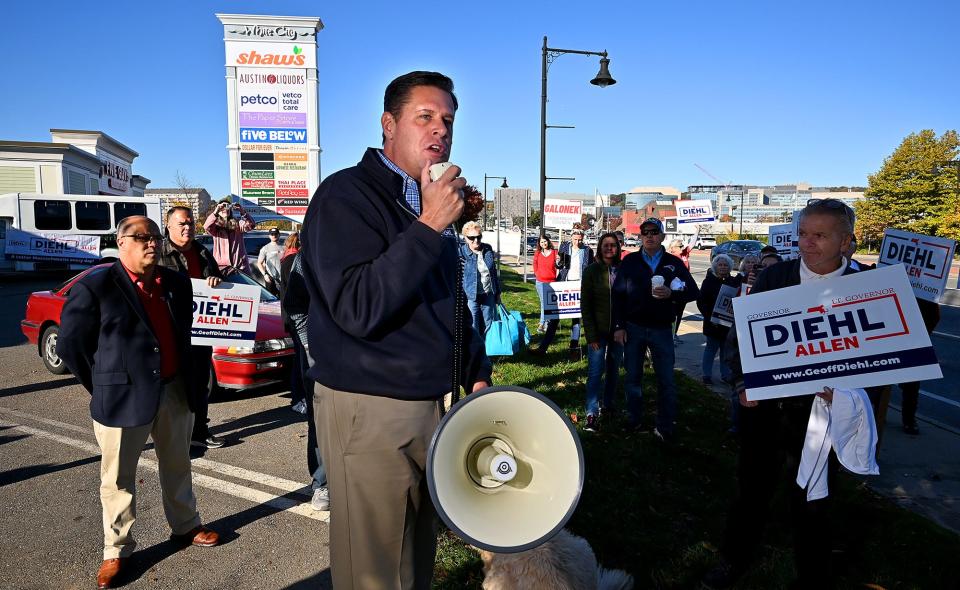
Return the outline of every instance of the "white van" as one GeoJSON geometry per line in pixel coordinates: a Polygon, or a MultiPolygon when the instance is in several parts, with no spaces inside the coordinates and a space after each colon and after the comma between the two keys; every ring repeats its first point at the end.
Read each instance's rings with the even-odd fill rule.
{"type": "Polygon", "coordinates": [[[21,271],[82,269],[92,264],[117,259],[115,230],[119,221],[131,215],[145,215],[160,224],[160,199],[153,197],[19,193],[0,194],[0,272],[21,271]]]}

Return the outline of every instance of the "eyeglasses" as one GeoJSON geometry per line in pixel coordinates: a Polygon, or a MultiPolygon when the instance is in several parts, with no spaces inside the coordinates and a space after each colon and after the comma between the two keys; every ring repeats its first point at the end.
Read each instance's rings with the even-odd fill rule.
{"type": "Polygon", "coordinates": [[[660,235],[660,234],[659,230],[643,230],[642,232],[641,230],[641,235],[646,236],[655,236],[660,235]]]}
{"type": "Polygon", "coordinates": [[[465,238],[471,241],[478,241],[481,239],[482,235],[481,233],[480,235],[472,236],[465,236],[465,238]]]}
{"type": "Polygon", "coordinates": [[[145,244],[150,242],[161,243],[164,239],[162,235],[156,234],[148,234],[137,233],[133,234],[126,234],[119,237],[129,237],[133,238],[136,242],[145,244]]]}

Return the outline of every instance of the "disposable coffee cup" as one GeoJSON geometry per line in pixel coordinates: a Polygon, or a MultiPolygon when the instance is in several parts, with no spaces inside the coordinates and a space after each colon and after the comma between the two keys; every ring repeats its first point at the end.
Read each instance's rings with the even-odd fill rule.
{"type": "Polygon", "coordinates": [[[651,277],[652,292],[657,288],[663,286],[665,281],[664,277],[660,275],[655,275],[651,277]]]}

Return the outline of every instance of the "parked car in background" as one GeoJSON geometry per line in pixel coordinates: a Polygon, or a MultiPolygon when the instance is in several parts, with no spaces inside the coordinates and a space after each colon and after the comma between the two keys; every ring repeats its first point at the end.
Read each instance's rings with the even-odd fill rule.
{"type": "MultiPolygon", "coordinates": [[[[244,389],[287,380],[293,359],[292,340],[286,332],[280,314],[280,304],[278,299],[261,286],[261,296],[255,343],[252,347],[214,346],[212,354],[212,390],[227,389],[244,389]]],[[[35,344],[45,367],[53,374],[65,374],[68,369],[56,353],[61,311],[72,287],[77,281],[91,273],[104,272],[111,264],[101,264],[83,271],[67,281],[57,289],[32,293],[28,299],[24,318],[21,322],[21,330],[31,344],[35,344]]],[[[251,285],[258,285],[250,276],[238,271],[230,276],[230,282],[251,285]]]]}
{"type": "Polygon", "coordinates": [[[741,260],[745,255],[750,254],[759,255],[760,250],[767,245],[761,241],[751,240],[732,240],[723,243],[712,248],[710,256],[711,262],[718,254],[727,254],[732,260],[735,267],[739,265],[741,260]]]}
{"type": "Polygon", "coordinates": [[[716,241],[715,237],[711,236],[698,236],[697,240],[694,247],[699,250],[716,247],[716,241]]]}
{"type": "MultiPolygon", "coordinates": [[[[248,256],[257,257],[262,247],[271,241],[267,231],[262,231],[256,230],[244,234],[244,245],[247,252],[248,256]]],[[[212,251],[213,241],[213,237],[208,234],[198,234],[196,237],[197,241],[212,251]]],[[[279,239],[280,245],[284,244],[287,237],[290,232],[281,232],[279,239]]]]}
{"type": "Polygon", "coordinates": [[[635,236],[629,236],[624,238],[624,246],[629,247],[636,247],[640,244],[635,236]]]}

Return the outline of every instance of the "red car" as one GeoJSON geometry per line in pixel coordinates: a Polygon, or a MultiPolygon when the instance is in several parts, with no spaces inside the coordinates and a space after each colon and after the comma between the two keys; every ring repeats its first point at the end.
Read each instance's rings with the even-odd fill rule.
{"type": "MultiPolygon", "coordinates": [[[[238,272],[230,276],[230,282],[261,286],[261,301],[254,347],[213,347],[212,360],[212,389],[242,389],[288,380],[294,354],[292,340],[284,328],[281,317],[279,300],[247,275],[238,272]]],[[[68,370],[56,353],[56,347],[61,311],[72,286],[80,279],[90,273],[100,272],[112,265],[102,264],[90,268],[73,277],[56,290],[34,292],[28,298],[25,317],[21,322],[21,330],[31,343],[35,344],[46,368],[53,374],[65,374],[68,370]]]]}

